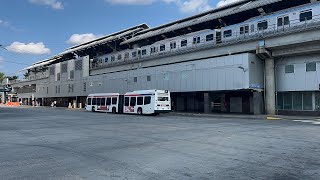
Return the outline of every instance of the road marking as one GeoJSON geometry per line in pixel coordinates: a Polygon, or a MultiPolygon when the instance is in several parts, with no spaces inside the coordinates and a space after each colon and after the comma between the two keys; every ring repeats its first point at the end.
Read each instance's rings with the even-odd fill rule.
{"type": "Polygon", "coordinates": [[[315,125],[320,125],[320,121],[316,120],[294,120],[292,121],[296,122],[309,123],[315,125]]]}
{"type": "Polygon", "coordinates": [[[281,118],[273,117],[267,117],[267,120],[283,120],[281,118]]]}

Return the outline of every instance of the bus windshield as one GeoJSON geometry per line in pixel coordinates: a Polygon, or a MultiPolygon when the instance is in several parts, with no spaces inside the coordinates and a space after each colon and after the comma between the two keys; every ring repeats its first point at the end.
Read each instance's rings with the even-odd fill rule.
{"type": "Polygon", "coordinates": [[[158,101],[169,101],[169,97],[158,97],[158,101]]]}

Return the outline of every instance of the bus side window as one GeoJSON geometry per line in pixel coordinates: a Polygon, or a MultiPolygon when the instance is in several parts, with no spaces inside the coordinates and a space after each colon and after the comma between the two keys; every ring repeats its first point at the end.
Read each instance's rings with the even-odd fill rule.
{"type": "Polygon", "coordinates": [[[105,106],[106,98],[102,98],[101,101],[101,106],[105,106]]]}
{"type": "Polygon", "coordinates": [[[136,97],[131,97],[130,100],[130,106],[135,106],[136,104],[136,97]]]}
{"type": "Polygon", "coordinates": [[[87,100],[87,105],[91,105],[92,104],[91,101],[93,99],[89,98],[87,100]]]}
{"type": "Polygon", "coordinates": [[[111,98],[107,98],[106,103],[106,105],[111,105],[111,98]]]}
{"type": "Polygon", "coordinates": [[[92,105],[97,105],[97,100],[98,99],[94,98],[92,100],[92,105]]]}
{"type": "Polygon", "coordinates": [[[138,97],[137,100],[137,105],[143,105],[143,97],[138,97]]]}
{"type": "Polygon", "coordinates": [[[129,106],[129,97],[125,97],[124,107],[125,106],[129,106]]]}
{"type": "Polygon", "coordinates": [[[101,98],[97,98],[97,104],[96,105],[100,106],[101,104],[101,98]]]}
{"type": "Polygon", "coordinates": [[[115,97],[113,98],[112,99],[112,104],[115,105],[117,104],[117,98],[115,97]]]}
{"type": "Polygon", "coordinates": [[[150,96],[146,96],[144,100],[144,105],[152,104],[151,103],[151,97],[150,96]]]}

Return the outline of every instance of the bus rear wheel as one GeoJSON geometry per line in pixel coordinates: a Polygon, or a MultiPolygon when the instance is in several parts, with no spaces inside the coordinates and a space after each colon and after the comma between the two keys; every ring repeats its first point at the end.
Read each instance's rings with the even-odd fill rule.
{"type": "Polygon", "coordinates": [[[137,113],[138,115],[142,115],[143,114],[142,109],[143,108],[138,108],[137,113]]]}
{"type": "Polygon", "coordinates": [[[116,108],[114,106],[112,109],[112,113],[116,114],[114,113],[116,113],[116,108]]]}

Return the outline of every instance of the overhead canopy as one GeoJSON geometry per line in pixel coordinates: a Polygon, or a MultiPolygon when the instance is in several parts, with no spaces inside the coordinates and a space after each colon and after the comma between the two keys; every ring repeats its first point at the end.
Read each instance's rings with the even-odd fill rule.
{"type": "Polygon", "coordinates": [[[67,49],[63,52],[45,60],[39,61],[33,64],[33,65],[23,69],[21,71],[32,69],[43,66],[47,66],[63,59],[64,58],[68,59],[69,56],[69,59],[74,56],[73,53],[78,51],[108,43],[108,42],[124,38],[129,35],[133,35],[133,34],[145,29],[149,28],[146,24],[143,24],[136,26],[114,33],[113,34],[102,37],[89,42],[74,46],[67,49]]]}

